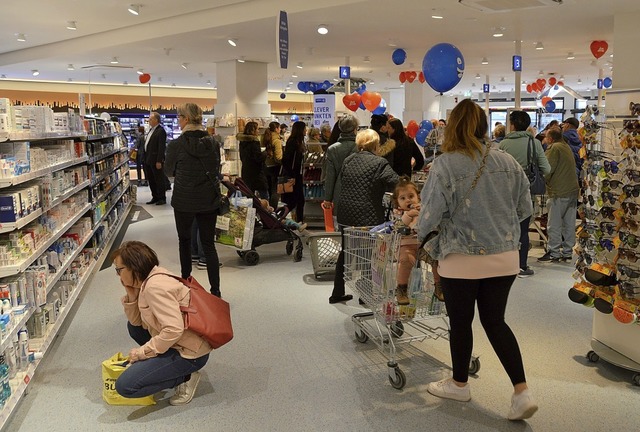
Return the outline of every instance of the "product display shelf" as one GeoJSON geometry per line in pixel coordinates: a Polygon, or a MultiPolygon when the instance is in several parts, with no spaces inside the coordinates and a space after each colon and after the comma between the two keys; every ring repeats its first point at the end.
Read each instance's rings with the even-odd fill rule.
{"type": "MultiPolygon", "coordinates": [[[[96,252],[96,256],[101,256],[102,252],[110,247],[112,243],[111,240],[115,237],[115,233],[117,233],[122,226],[127,215],[130,211],[134,204],[128,204],[123,213],[123,216],[121,216],[121,219],[116,226],[116,228],[112,228],[106,237],[105,241],[97,248],[96,252]]],[[[96,232],[99,227],[99,224],[96,224],[93,231],[96,232]]],[[[105,257],[103,257],[100,263],[101,266],[105,257]]],[[[107,214],[107,215],[113,210],[113,206],[107,214]]]]}
{"type": "Polygon", "coordinates": [[[123,177],[119,178],[116,183],[112,185],[112,187],[106,191],[101,194],[100,196],[95,199],[95,202],[98,203],[104,200],[122,181],[123,177]]]}
{"type": "MultiPolygon", "coordinates": [[[[40,340],[32,339],[33,343],[39,341],[38,351],[45,354],[66,319],[79,295],[97,269],[99,269],[106,257],[105,251],[109,251],[106,245],[110,246],[116,236],[114,235],[122,226],[132,206],[130,204],[123,213],[117,225],[111,231],[105,243],[105,246],[92,264],[86,269],[84,274],[79,280],[65,307],[61,309],[61,313],[56,322],[48,331],[46,336],[40,340]]],[[[7,400],[4,407],[0,412],[0,431],[4,428],[7,422],[25,393],[31,380],[35,373],[40,362],[40,360],[31,363],[25,372],[18,372],[15,378],[11,380],[12,394],[7,400]]],[[[36,347],[34,343],[34,347],[30,346],[30,350],[36,347]]]]}
{"type": "Polygon", "coordinates": [[[85,180],[62,194],[54,199],[48,207],[44,207],[42,211],[46,212],[59,204],[76,193],[90,185],[90,180],[85,180]]]}
{"type": "Polygon", "coordinates": [[[130,184],[126,184],[123,190],[118,197],[109,208],[102,216],[94,225],[94,229],[98,227],[106,218],[117,204],[121,198],[125,195],[128,189],[129,185],[130,184]]]}
{"type": "Polygon", "coordinates": [[[89,158],[88,162],[91,164],[121,152],[123,150],[120,148],[116,148],[118,149],[115,149],[100,155],[95,155],[90,158],[89,158]]]}
{"type": "Polygon", "coordinates": [[[28,215],[21,218],[14,222],[0,223],[0,234],[10,232],[23,227],[35,220],[44,212],[40,207],[28,215]]]}
{"type": "Polygon", "coordinates": [[[0,142],[9,141],[38,141],[56,139],[72,139],[89,140],[91,136],[87,136],[86,134],[78,133],[76,134],[68,132],[54,132],[33,134],[21,132],[12,132],[8,133],[0,134],[0,142]]]}
{"type": "Polygon", "coordinates": [[[0,178],[0,188],[7,187],[20,184],[57,171],[86,162],[88,159],[85,155],[84,157],[78,158],[60,163],[49,167],[17,176],[6,178],[0,178]]]}
{"type": "Polygon", "coordinates": [[[65,232],[91,208],[91,206],[88,202],[82,209],[63,226],[50,236],[48,240],[41,245],[38,249],[27,258],[19,264],[3,267],[0,271],[0,278],[17,274],[22,272],[38,258],[43,253],[59,238],[61,234],[65,232]]]}

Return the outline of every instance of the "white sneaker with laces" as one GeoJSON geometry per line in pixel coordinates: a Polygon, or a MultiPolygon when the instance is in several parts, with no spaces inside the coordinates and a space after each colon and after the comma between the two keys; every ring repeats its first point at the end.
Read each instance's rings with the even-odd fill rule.
{"type": "Polygon", "coordinates": [[[452,377],[438,381],[429,383],[427,388],[428,392],[435,396],[439,397],[464,402],[471,400],[470,388],[468,383],[463,387],[459,387],[454,383],[452,377]]]}
{"type": "Polygon", "coordinates": [[[530,418],[538,410],[538,406],[529,390],[527,389],[520,393],[512,395],[511,406],[508,417],[509,420],[522,420],[530,418]]]}
{"type": "Polygon", "coordinates": [[[201,375],[199,372],[193,372],[191,376],[190,380],[183,383],[177,386],[174,396],[170,397],[169,403],[174,406],[183,405],[188,404],[193,398],[199,382],[201,375]]]}

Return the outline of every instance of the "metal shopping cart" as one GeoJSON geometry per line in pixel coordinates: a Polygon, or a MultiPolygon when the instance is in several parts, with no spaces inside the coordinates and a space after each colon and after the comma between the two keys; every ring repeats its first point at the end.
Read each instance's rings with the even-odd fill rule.
{"type": "MultiPolygon", "coordinates": [[[[388,353],[387,364],[390,384],[397,389],[402,389],[406,383],[406,377],[396,361],[396,347],[400,344],[442,338],[448,340],[449,334],[449,326],[444,303],[435,298],[433,276],[429,265],[422,262],[423,282],[421,291],[409,293],[410,305],[397,305],[395,297],[397,266],[402,235],[397,232],[372,232],[369,227],[345,228],[345,284],[363,300],[369,312],[358,313],[351,316],[355,326],[356,341],[364,343],[371,339],[383,353],[388,353]]],[[[470,374],[478,373],[480,366],[478,357],[472,357],[469,369],[470,374]]]]}

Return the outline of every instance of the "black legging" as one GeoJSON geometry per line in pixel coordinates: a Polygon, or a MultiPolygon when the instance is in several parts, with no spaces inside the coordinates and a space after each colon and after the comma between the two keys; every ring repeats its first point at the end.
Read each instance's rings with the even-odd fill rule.
{"type": "Polygon", "coordinates": [[[441,282],[450,324],[450,346],[453,369],[453,380],[464,383],[468,381],[468,374],[473,345],[472,323],[474,318],[476,300],[481,323],[493,348],[510,378],[513,385],[526,382],[521,353],[516,338],[511,330],[504,320],[506,306],[510,289],[516,277],[516,275],[473,280],[441,277],[441,282]]]}
{"type": "Polygon", "coordinates": [[[181,268],[181,276],[186,279],[191,275],[192,266],[191,243],[191,237],[193,221],[197,220],[200,238],[207,266],[207,271],[211,293],[219,297],[221,296],[220,289],[220,283],[219,260],[214,242],[217,217],[217,213],[197,213],[181,212],[174,209],[174,215],[179,241],[179,252],[181,268]]]}

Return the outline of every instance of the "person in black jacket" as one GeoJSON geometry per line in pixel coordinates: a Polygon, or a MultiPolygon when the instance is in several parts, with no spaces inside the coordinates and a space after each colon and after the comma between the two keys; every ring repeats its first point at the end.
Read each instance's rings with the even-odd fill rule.
{"type": "MultiPolygon", "coordinates": [[[[385,221],[385,209],[383,205],[383,197],[385,192],[393,189],[398,181],[399,177],[384,158],[377,156],[379,148],[379,134],[370,128],[358,133],[356,137],[357,152],[350,155],[343,162],[340,174],[341,178],[340,192],[337,205],[337,217],[338,227],[342,233],[345,227],[354,226],[375,226],[381,224],[385,221]]],[[[333,291],[329,299],[330,304],[351,300],[353,296],[345,293],[344,272],[344,254],[340,253],[338,257],[333,291]]],[[[346,247],[342,235],[342,251],[346,247]]]]}
{"type": "Polygon", "coordinates": [[[242,164],[241,173],[241,177],[250,189],[253,192],[258,194],[260,198],[269,200],[269,189],[266,174],[266,167],[265,162],[266,158],[266,154],[261,151],[260,141],[258,135],[258,123],[251,121],[246,123],[243,133],[236,134],[239,142],[239,153],[242,164]]]}
{"type": "Polygon", "coordinates": [[[305,201],[302,174],[302,166],[304,157],[305,147],[304,139],[306,134],[306,124],[301,121],[296,121],[291,128],[291,133],[286,143],[282,161],[282,170],[284,175],[290,178],[295,178],[294,190],[290,193],[282,194],[282,200],[286,203],[289,210],[292,211],[295,209],[295,220],[300,223],[303,223],[305,201]]]}
{"type": "Polygon", "coordinates": [[[389,132],[389,137],[395,141],[396,145],[392,166],[395,172],[400,176],[406,176],[410,178],[413,170],[417,171],[423,168],[424,164],[424,158],[420,150],[414,140],[407,136],[404,129],[401,119],[394,118],[389,120],[387,129],[389,132]],[[412,165],[412,158],[415,162],[412,165]]]}
{"type": "Polygon", "coordinates": [[[152,200],[146,203],[151,204],[162,205],[166,204],[166,193],[167,187],[165,183],[166,179],[163,170],[163,164],[165,160],[166,139],[167,139],[166,131],[161,124],[161,117],[159,113],[155,112],[150,112],[149,123],[150,129],[146,136],[144,145],[145,149],[145,155],[144,168],[145,176],[148,181],[152,196],[152,200]]]}
{"type": "Polygon", "coordinates": [[[204,252],[211,293],[221,297],[220,289],[219,260],[214,242],[216,222],[221,200],[220,183],[222,176],[220,172],[220,144],[206,133],[202,124],[202,110],[197,104],[188,103],[178,107],[178,122],[183,134],[170,142],[167,150],[165,171],[168,176],[175,176],[174,189],[171,201],[178,234],[181,275],[184,279],[190,276],[192,267],[191,252],[191,233],[193,221],[197,220],[202,245],[204,252]]]}

